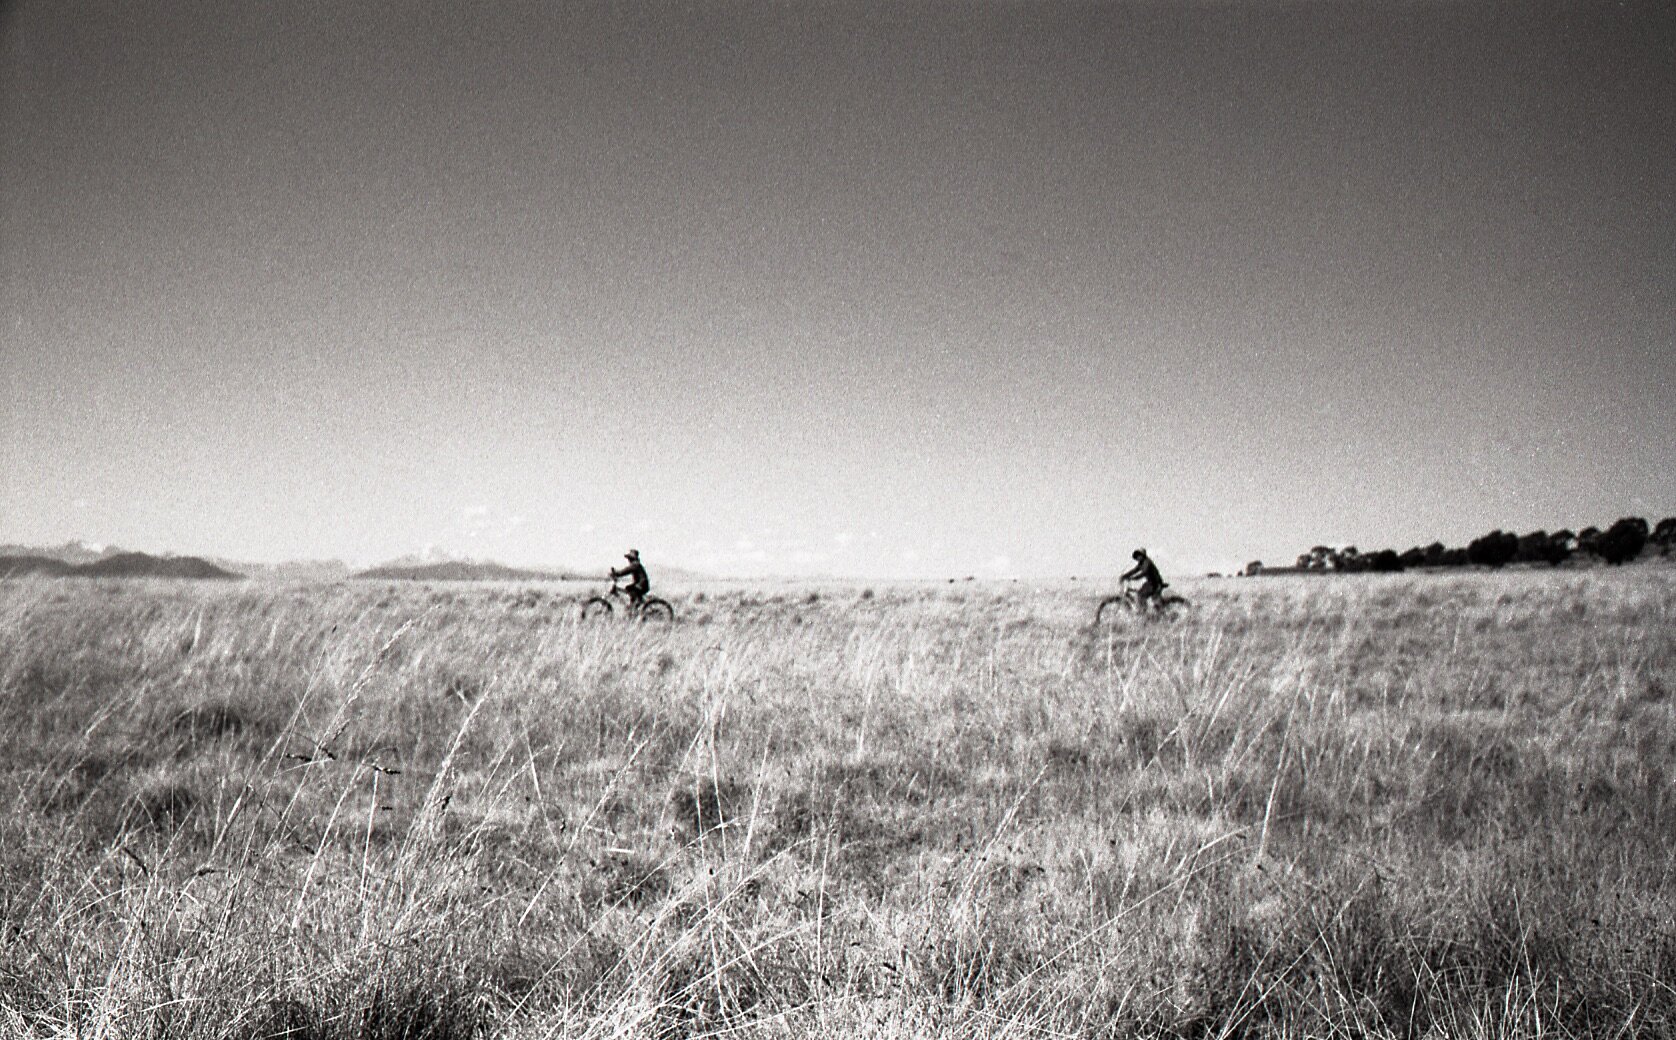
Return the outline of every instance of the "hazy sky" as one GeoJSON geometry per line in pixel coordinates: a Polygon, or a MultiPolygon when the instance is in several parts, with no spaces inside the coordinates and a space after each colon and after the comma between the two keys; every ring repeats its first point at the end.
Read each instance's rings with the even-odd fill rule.
{"type": "Polygon", "coordinates": [[[1378,548],[1676,512],[1676,6],[1666,3],[1057,2],[215,3],[27,0],[0,6],[0,542],[90,541],[255,560],[329,556],[366,563],[422,549],[528,564],[611,565],[630,544],[658,563],[743,574],[1111,574],[1146,544],[1170,573],[1288,560],[1319,541],[1378,548]]]}

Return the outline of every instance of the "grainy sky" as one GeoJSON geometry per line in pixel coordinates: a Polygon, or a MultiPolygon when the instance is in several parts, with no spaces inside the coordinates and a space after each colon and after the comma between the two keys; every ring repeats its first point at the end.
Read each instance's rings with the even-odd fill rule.
{"type": "Polygon", "coordinates": [[[0,7],[1,542],[91,541],[255,560],[332,556],[365,563],[423,549],[525,564],[609,565],[631,544],[658,563],[732,573],[897,575],[1110,574],[1145,544],[1171,573],[1290,559],[1319,541],[1373,548],[1676,513],[1676,5],[1666,3],[1014,2],[208,3],[23,0],[0,7]]]}

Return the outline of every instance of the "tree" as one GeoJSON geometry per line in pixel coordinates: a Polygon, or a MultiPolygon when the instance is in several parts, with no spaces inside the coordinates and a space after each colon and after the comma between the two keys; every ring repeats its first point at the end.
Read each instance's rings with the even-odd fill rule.
{"type": "Polygon", "coordinates": [[[1598,541],[1602,533],[1600,529],[1591,525],[1578,532],[1576,540],[1576,551],[1595,554],[1598,541]]]}
{"type": "Polygon", "coordinates": [[[1497,568],[1503,566],[1514,559],[1518,552],[1519,540],[1515,534],[1503,532],[1498,529],[1469,543],[1466,552],[1467,559],[1472,563],[1497,568]]]}
{"type": "Polygon", "coordinates": [[[1400,557],[1394,550],[1388,548],[1378,550],[1363,557],[1366,569],[1376,572],[1383,572],[1388,573],[1399,572],[1404,569],[1400,557]]]}
{"type": "Polygon", "coordinates": [[[1638,556],[1648,541],[1648,524],[1643,518],[1627,517],[1614,522],[1595,542],[1595,552],[1609,564],[1620,565],[1638,556]]]}
{"type": "Polygon", "coordinates": [[[1404,569],[1418,567],[1424,565],[1428,562],[1426,551],[1419,547],[1412,547],[1400,555],[1399,560],[1404,569]]]}
{"type": "Polygon", "coordinates": [[[1519,536],[1516,560],[1520,562],[1538,562],[1544,560],[1549,540],[1549,536],[1545,530],[1538,530],[1519,536]]]}
{"type": "Polygon", "coordinates": [[[1676,517],[1667,517],[1660,520],[1653,530],[1650,540],[1659,547],[1662,553],[1669,553],[1672,549],[1676,549],[1676,517]]]}
{"type": "Polygon", "coordinates": [[[1551,534],[1538,530],[1519,537],[1516,558],[1519,562],[1536,563],[1546,563],[1556,566],[1571,555],[1573,537],[1569,531],[1564,530],[1551,534]]]}
{"type": "Polygon", "coordinates": [[[1445,565],[1445,555],[1448,551],[1442,542],[1435,541],[1423,549],[1424,561],[1427,566],[1440,566],[1445,565]]]}

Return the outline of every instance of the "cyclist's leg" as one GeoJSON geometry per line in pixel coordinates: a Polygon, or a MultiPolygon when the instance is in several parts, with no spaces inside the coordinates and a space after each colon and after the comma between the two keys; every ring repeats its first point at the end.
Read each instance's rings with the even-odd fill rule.
{"type": "Polygon", "coordinates": [[[1145,581],[1139,591],[1139,600],[1143,609],[1151,609],[1162,605],[1162,584],[1151,581],[1145,581]]]}

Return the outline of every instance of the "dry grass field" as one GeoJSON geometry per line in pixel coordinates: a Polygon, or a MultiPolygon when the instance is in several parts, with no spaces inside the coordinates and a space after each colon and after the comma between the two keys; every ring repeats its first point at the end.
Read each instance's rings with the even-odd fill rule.
{"type": "Polygon", "coordinates": [[[574,1037],[1671,1037],[1676,1020],[1676,568],[1184,582],[1195,607],[1182,618],[1091,627],[1095,588],[1079,585],[694,586],[671,594],[681,618],[673,627],[577,621],[578,586],[0,581],[0,1036],[20,1037],[348,1040],[574,1037]]]}

